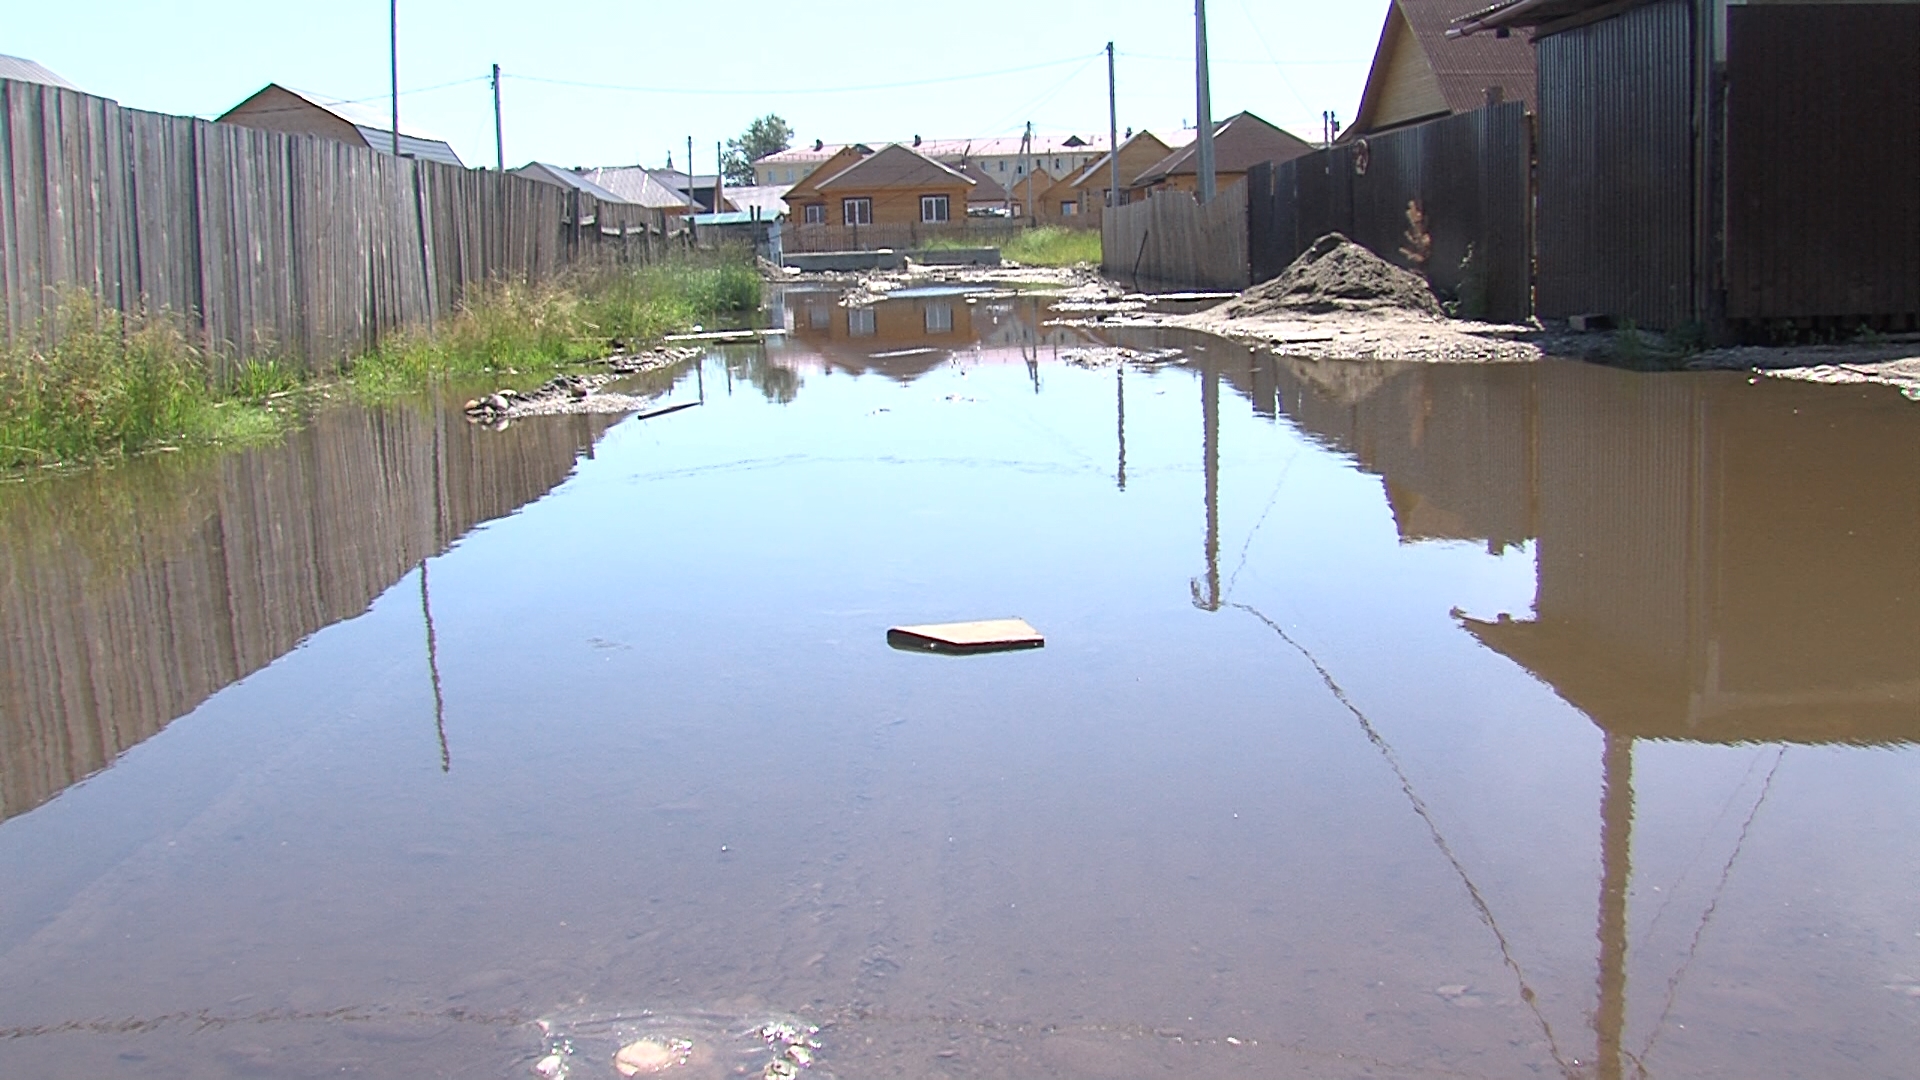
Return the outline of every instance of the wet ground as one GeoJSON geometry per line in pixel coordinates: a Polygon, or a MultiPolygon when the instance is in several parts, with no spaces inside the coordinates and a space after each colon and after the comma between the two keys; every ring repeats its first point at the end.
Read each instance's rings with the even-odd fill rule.
{"type": "Polygon", "coordinates": [[[1646,376],[1573,363],[1408,367],[1298,360],[1194,335],[1050,326],[1043,297],[930,293],[855,309],[798,289],[775,298],[788,340],[725,348],[629,388],[673,414],[541,417],[487,430],[448,402],[329,412],[285,445],[209,460],[170,456],[0,492],[0,1076],[235,1077],[614,1077],[618,1049],[645,1041],[675,1075],[876,1078],[1910,1077],[1920,1036],[1920,408],[1887,387],[1810,386],[1717,373],[1646,376]],[[1020,615],[1048,636],[1040,651],[953,659],[889,649],[889,625],[1020,615]]]}

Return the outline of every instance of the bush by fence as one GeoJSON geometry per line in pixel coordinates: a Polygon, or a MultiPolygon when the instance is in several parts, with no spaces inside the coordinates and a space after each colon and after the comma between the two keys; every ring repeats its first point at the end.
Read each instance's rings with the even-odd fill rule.
{"type": "Polygon", "coordinates": [[[0,291],[8,337],[34,331],[64,288],[79,288],[124,311],[166,309],[184,316],[218,365],[271,356],[323,370],[371,348],[391,330],[429,324],[453,308],[470,285],[500,278],[533,281],[584,260],[649,258],[669,244],[664,216],[636,206],[599,204],[588,195],[521,177],[406,159],[311,136],[288,135],[122,108],[112,101],[38,84],[0,80],[0,291]]]}

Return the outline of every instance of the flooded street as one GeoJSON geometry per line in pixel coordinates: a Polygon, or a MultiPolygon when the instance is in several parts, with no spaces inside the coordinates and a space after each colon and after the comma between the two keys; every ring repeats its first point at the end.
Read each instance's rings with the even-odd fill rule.
{"type": "Polygon", "coordinates": [[[552,1053],[573,1079],[615,1077],[614,1050],[638,1037],[692,1045],[662,1075],[959,1078],[1908,1077],[1920,1050],[1920,407],[1887,387],[1816,387],[1724,373],[1642,375],[1575,363],[1397,366],[1296,360],[1197,335],[1052,327],[1042,299],[941,289],[856,309],[796,287],[772,299],[790,338],[727,348],[643,383],[673,415],[544,417],[493,431],[467,423],[457,401],[331,410],[284,444],[206,460],[163,455],[103,473],[0,488],[0,1077],[532,1077],[552,1053]],[[1012,616],[1041,629],[1045,649],[956,659],[888,648],[889,626],[1012,616]],[[816,1032],[799,1067],[764,1054],[777,1024],[816,1032]]]}

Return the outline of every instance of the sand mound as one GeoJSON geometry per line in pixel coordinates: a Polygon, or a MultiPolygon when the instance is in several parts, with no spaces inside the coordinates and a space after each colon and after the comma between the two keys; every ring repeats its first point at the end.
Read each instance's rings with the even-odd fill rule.
{"type": "Polygon", "coordinates": [[[1322,313],[1348,311],[1395,310],[1442,316],[1443,310],[1426,281],[1412,272],[1393,265],[1340,234],[1333,233],[1321,238],[1275,279],[1253,287],[1218,310],[1228,318],[1242,318],[1291,312],[1322,313]]]}

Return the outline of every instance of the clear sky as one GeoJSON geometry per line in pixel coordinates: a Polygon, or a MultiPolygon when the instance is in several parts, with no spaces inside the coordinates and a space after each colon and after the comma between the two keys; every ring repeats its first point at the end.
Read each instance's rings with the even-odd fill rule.
{"type": "MultiPolygon", "coordinates": [[[[753,117],[775,111],[793,124],[798,141],[895,141],[1017,134],[1029,119],[1040,132],[1102,134],[1107,126],[1105,43],[1117,44],[1120,127],[1171,129],[1192,123],[1193,4],[1180,0],[1056,0],[940,6],[915,0],[686,3],[580,0],[548,4],[491,0],[400,0],[402,124],[449,140],[471,166],[494,161],[489,65],[502,65],[508,167],[536,159],[564,165],[684,163],[686,138],[694,137],[698,167],[711,171],[715,141],[737,135],[753,117]]],[[[213,117],[270,81],[387,110],[388,4],[380,0],[303,4],[232,0],[0,0],[0,52],[35,59],[82,88],[136,108],[213,117]]],[[[1308,139],[1318,139],[1323,109],[1352,117],[1384,16],[1388,0],[1211,0],[1208,11],[1215,119],[1248,109],[1308,139]]]]}

